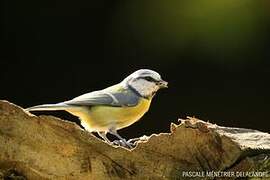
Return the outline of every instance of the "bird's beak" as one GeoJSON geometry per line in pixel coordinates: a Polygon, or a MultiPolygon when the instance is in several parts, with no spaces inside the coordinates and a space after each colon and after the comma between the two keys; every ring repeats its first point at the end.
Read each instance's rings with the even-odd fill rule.
{"type": "Polygon", "coordinates": [[[168,82],[164,81],[165,80],[160,80],[158,83],[159,87],[162,88],[168,88],[168,82]]]}

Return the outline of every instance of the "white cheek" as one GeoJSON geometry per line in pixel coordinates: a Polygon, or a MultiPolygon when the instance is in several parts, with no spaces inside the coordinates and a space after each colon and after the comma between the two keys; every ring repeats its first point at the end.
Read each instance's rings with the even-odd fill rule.
{"type": "Polygon", "coordinates": [[[143,79],[140,79],[132,82],[132,87],[138,91],[142,96],[150,96],[157,91],[159,87],[153,82],[150,82],[143,79]]]}

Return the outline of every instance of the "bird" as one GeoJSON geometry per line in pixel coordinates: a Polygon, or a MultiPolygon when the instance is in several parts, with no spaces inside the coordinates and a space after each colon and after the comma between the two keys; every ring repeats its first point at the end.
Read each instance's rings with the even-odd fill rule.
{"type": "Polygon", "coordinates": [[[129,142],[119,135],[117,131],[131,125],[139,120],[148,111],[153,98],[159,89],[167,88],[169,83],[163,80],[158,72],[148,69],[141,69],[132,73],[119,83],[106,88],[81,95],[70,100],[54,104],[47,104],[39,105],[27,108],[26,111],[30,112],[33,111],[52,111],[63,110],[79,118],[82,126],[84,127],[86,131],[95,132],[106,142],[110,144],[114,144],[107,137],[107,132],[118,138],[121,142],[123,146],[131,148],[132,146],[129,142]]]}

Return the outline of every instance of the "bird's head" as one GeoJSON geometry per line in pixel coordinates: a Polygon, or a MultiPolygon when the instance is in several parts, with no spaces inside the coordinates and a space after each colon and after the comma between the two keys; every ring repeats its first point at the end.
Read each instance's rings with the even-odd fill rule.
{"type": "Polygon", "coordinates": [[[148,98],[148,99],[153,97],[158,90],[162,88],[166,88],[168,87],[168,83],[166,81],[162,80],[160,75],[156,72],[152,70],[146,69],[143,69],[136,71],[124,79],[121,83],[124,86],[130,88],[136,92],[143,97],[148,98]]]}

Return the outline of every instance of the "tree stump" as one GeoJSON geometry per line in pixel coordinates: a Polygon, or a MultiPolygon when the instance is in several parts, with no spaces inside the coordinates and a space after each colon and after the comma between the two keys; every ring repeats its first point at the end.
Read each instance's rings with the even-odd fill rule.
{"type": "Polygon", "coordinates": [[[136,147],[130,150],[120,147],[114,147],[105,143],[88,132],[82,129],[74,123],[51,116],[36,116],[26,112],[21,108],[6,101],[0,101],[0,179],[96,179],[100,180],[105,179],[190,179],[191,177],[196,179],[222,179],[226,178],[235,179],[240,177],[249,178],[259,177],[266,178],[270,178],[270,134],[255,130],[239,128],[223,127],[202,121],[198,119],[189,117],[178,124],[171,124],[171,133],[154,134],[138,142],[136,147]]]}

